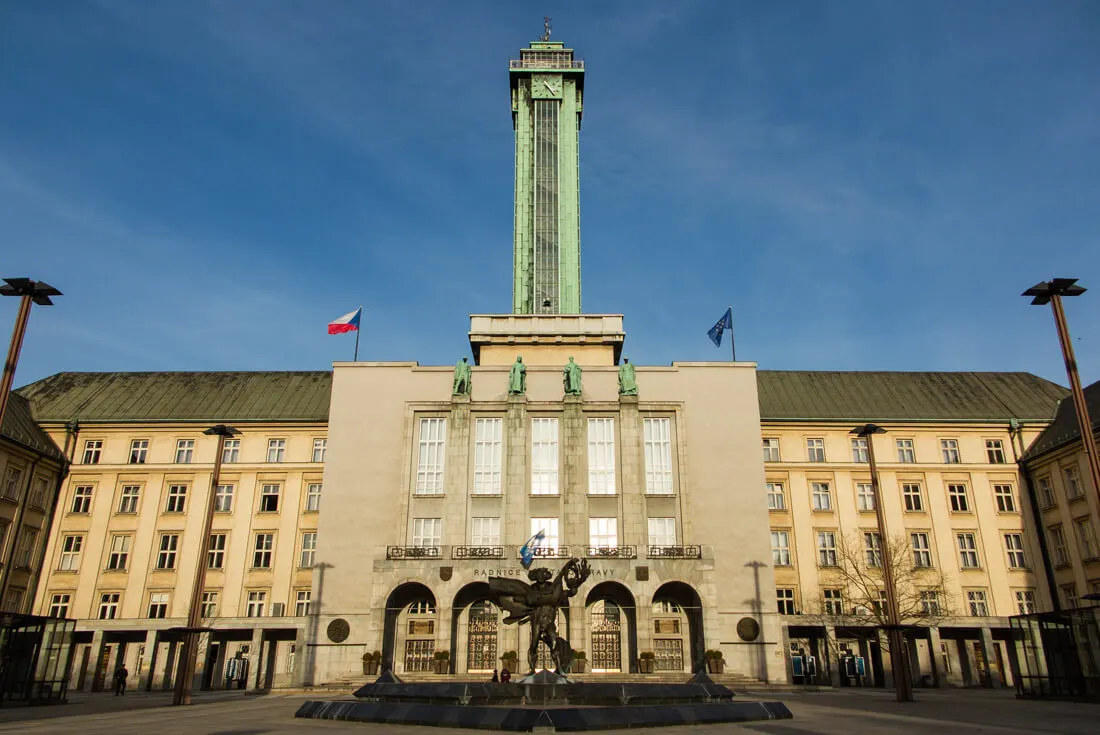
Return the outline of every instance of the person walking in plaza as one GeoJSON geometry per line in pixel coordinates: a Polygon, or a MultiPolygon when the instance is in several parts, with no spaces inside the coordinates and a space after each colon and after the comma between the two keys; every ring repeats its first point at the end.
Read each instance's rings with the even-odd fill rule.
{"type": "Polygon", "coordinates": [[[124,663],[121,663],[117,669],[114,676],[115,680],[115,695],[120,696],[125,694],[127,680],[129,673],[124,663]]]}
{"type": "Polygon", "coordinates": [[[499,679],[497,670],[495,668],[492,675],[491,682],[492,683],[499,683],[499,679]]]}

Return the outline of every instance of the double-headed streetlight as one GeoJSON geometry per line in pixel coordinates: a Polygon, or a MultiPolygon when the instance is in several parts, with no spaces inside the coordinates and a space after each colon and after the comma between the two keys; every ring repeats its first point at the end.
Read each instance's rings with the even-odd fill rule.
{"type": "Polygon", "coordinates": [[[219,424],[205,430],[203,434],[218,436],[217,447],[209,494],[206,503],[204,523],[196,565],[196,570],[190,603],[187,626],[182,630],[184,637],[179,663],[173,701],[173,705],[187,705],[191,703],[192,682],[196,668],[199,634],[205,630],[201,625],[202,595],[206,577],[208,547],[214,516],[216,495],[226,439],[241,434],[238,430],[229,426],[219,424]]]}
{"type": "Polygon", "coordinates": [[[1100,461],[1088,411],[1078,372],[1062,301],[1063,296],[1071,297],[1083,294],[1087,289],[1076,284],[1076,278],[1055,278],[1050,281],[1041,282],[1026,291],[1021,295],[1033,297],[1032,304],[1041,306],[1050,303],[1053,311],[1078,423],[1094,489],[1100,500],[1100,461]]]}
{"type": "Polygon", "coordinates": [[[886,626],[889,642],[892,669],[897,700],[901,702],[913,700],[913,692],[907,653],[900,623],[891,555],[891,548],[887,535],[882,497],[875,458],[873,442],[873,435],[886,433],[885,429],[870,423],[854,428],[850,433],[866,440],[877,523],[886,600],[886,626]]]}
{"type": "Polygon", "coordinates": [[[60,291],[45,283],[27,278],[3,278],[6,285],[0,286],[0,296],[17,296],[21,299],[11,340],[0,383],[0,423],[2,423],[11,389],[17,364],[31,309],[32,303],[44,306],[53,305],[50,297],[62,295],[60,291]]]}

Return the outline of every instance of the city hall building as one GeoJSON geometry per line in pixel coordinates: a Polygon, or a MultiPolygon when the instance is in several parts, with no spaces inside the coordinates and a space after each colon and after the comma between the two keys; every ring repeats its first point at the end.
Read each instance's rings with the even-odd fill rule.
{"type": "Polygon", "coordinates": [[[36,420],[72,463],[58,496],[32,611],[76,618],[79,644],[71,681],[77,689],[99,688],[118,662],[127,662],[134,687],[170,687],[197,563],[207,566],[197,686],[255,688],[362,681],[374,652],[400,677],[457,676],[484,679],[516,654],[524,667],[530,629],[506,623],[488,595],[491,576],[527,580],[518,549],[541,531],[535,564],[556,571],[572,556],[587,560],[592,572],[558,616],[558,629],[583,656],[582,677],[641,675],[643,659],[660,674],[684,678],[720,654],[727,679],[849,684],[846,655],[865,659],[864,683],[889,684],[889,654],[882,638],[880,589],[865,584],[893,548],[912,570],[906,634],[914,672],[926,685],[1011,684],[1019,653],[1010,637],[1008,616],[1050,606],[1046,545],[1036,532],[1033,493],[1015,463],[1050,422],[1065,389],[1025,373],[883,373],[759,371],[751,361],[628,365],[627,315],[583,313],[581,301],[578,150],[585,68],[562,43],[533,41],[509,67],[516,164],[512,313],[470,316],[470,369],[405,362],[337,362],[331,371],[295,373],[60,373],[20,389],[36,420]],[[867,444],[850,430],[868,421],[887,429],[875,442],[882,483],[879,499],[871,492],[867,444]],[[212,484],[217,438],[202,431],[226,423],[242,432],[224,447],[221,476],[212,484]],[[212,536],[201,538],[206,503],[216,510],[212,536]],[[889,539],[879,538],[874,503],[882,501],[889,539]]]}

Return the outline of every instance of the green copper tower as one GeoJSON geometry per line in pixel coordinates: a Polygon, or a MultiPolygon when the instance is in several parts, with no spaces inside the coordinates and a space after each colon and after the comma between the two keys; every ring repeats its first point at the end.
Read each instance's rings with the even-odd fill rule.
{"type": "Polygon", "coordinates": [[[579,203],[579,131],[581,122],[584,63],[573,59],[573,50],[565,48],[562,42],[549,40],[549,24],[542,38],[520,51],[520,59],[510,61],[510,80],[515,146],[514,263],[513,314],[579,314],[581,310],[579,203]]]}

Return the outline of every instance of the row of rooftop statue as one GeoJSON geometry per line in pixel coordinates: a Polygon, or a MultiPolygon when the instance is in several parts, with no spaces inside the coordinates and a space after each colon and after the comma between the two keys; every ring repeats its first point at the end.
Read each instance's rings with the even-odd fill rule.
{"type": "MultiPolygon", "coordinates": [[[[452,391],[453,395],[470,395],[472,386],[472,368],[464,356],[455,366],[452,391]]],[[[565,395],[581,395],[582,370],[571,355],[563,369],[563,385],[565,395]]],[[[619,395],[636,396],[638,392],[634,367],[625,357],[618,371],[619,395]]],[[[518,355],[509,372],[508,395],[524,395],[526,391],[526,366],[518,355]]]]}

